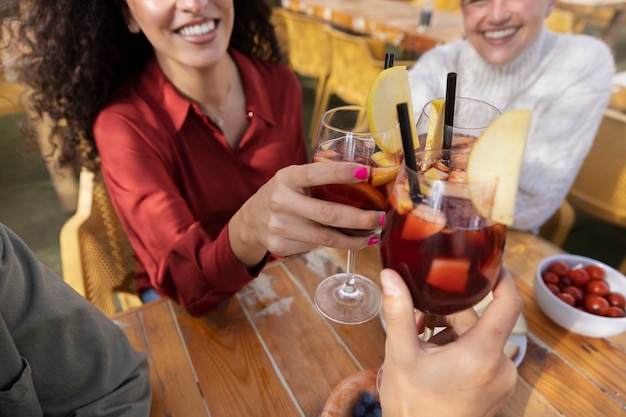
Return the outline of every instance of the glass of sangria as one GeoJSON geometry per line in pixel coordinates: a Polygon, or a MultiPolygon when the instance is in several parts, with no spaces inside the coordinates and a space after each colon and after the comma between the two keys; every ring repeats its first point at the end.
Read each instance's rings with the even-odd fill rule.
{"type": "MultiPolygon", "coordinates": [[[[359,163],[370,167],[368,182],[345,184],[333,184],[311,187],[311,195],[316,198],[348,205],[367,210],[385,210],[389,193],[392,189],[402,159],[400,131],[398,125],[389,129],[373,132],[369,129],[366,106],[352,105],[330,109],[323,115],[313,153],[313,163],[329,163],[346,161],[359,163]],[[384,151],[376,144],[383,144],[384,151]]],[[[354,272],[356,254],[354,250],[348,250],[346,271],[326,278],[318,285],[315,295],[315,303],[320,312],[329,319],[344,324],[358,324],[369,320],[377,315],[382,305],[382,295],[377,285],[369,279],[354,272]]],[[[341,229],[342,232],[351,235],[370,235],[380,231],[341,229]]]]}
{"type": "Polygon", "coordinates": [[[469,155],[470,147],[450,150],[416,151],[417,172],[403,165],[398,174],[391,194],[386,218],[383,226],[380,245],[383,266],[397,271],[402,277],[410,290],[415,308],[426,313],[424,340],[429,340],[440,317],[472,307],[490,292],[497,282],[502,264],[506,233],[506,226],[490,219],[498,179],[476,182],[469,181],[465,172],[469,155]],[[419,184],[420,195],[416,198],[412,188],[419,184]]]}

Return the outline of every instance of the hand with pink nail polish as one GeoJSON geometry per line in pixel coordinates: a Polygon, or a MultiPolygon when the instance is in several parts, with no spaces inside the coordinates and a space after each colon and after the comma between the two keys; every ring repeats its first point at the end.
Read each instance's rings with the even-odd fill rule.
{"type": "MultiPolygon", "coordinates": [[[[382,211],[386,208],[389,192],[398,172],[401,159],[400,151],[394,154],[383,152],[378,144],[387,144],[401,141],[399,126],[378,132],[371,132],[366,122],[367,118],[365,106],[345,106],[332,109],[324,114],[314,150],[313,160],[317,165],[334,164],[347,161],[360,163],[362,166],[354,170],[354,177],[364,181],[356,183],[343,183],[323,184],[311,187],[311,195],[316,198],[362,209],[382,211]]],[[[354,273],[356,251],[349,249],[346,272],[327,277],[316,289],[315,300],[317,307],[327,318],[342,323],[358,324],[368,320],[377,315],[381,305],[380,291],[374,282],[365,277],[354,273]]],[[[369,231],[344,227],[336,229],[350,236],[369,235],[369,231]]],[[[367,245],[378,245],[378,236],[371,236],[367,245]]],[[[380,216],[379,226],[384,222],[384,213],[380,216]]]]}

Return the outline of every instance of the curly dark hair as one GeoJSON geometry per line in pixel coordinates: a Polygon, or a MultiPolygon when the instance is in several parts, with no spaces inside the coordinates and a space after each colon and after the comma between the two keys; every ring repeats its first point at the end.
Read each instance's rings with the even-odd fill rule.
{"type": "MultiPolygon", "coordinates": [[[[17,82],[25,86],[28,93],[28,106],[31,111],[30,121],[37,122],[45,115],[53,126],[49,140],[58,148],[57,166],[85,166],[91,169],[98,168],[98,158],[92,130],[95,118],[114,92],[149,59],[153,52],[152,47],[143,34],[131,34],[123,17],[124,0],[2,0],[0,13],[0,36],[0,45],[14,55],[9,68],[17,75],[17,82]],[[61,139],[52,142],[56,134],[61,139]]],[[[263,0],[234,0],[235,23],[229,46],[245,54],[274,62],[285,63],[285,58],[280,50],[270,18],[272,10],[268,2],[263,0]]],[[[32,137],[34,131],[25,129],[25,134],[32,137]]]]}

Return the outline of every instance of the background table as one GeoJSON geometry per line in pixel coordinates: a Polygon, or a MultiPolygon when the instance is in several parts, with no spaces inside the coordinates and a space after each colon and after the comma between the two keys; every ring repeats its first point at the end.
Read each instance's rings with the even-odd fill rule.
{"type": "Polygon", "coordinates": [[[317,17],[341,28],[348,31],[370,35],[407,50],[423,53],[434,46],[462,39],[464,32],[462,18],[459,13],[440,11],[433,11],[430,27],[422,29],[418,28],[422,8],[412,2],[395,0],[282,0],[282,6],[290,10],[317,17]]]}
{"type": "MultiPolygon", "coordinates": [[[[322,278],[341,269],[345,258],[345,252],[321,249],[269,263],[259,278],[243,289],[224,310],[199,318],[192,317],[171,302],[162,300],[116,316],[134,347],[148,353],[154,394],[152,416],[188,417],[193,416],[270,416],[275,417],[318,416],[328,395],[341,380],[360,370],[377,367],[383,362],[385,333],[378,319],[356,326],[340,325],[327,321],[316,310],[312,301],[314,289],[322,278]]],[[[593,339],[571,334],[554,324],[541,312],[532,295],[532,282],[536,266],[543,257],[560,252],[558,248],[531,234],[509,231],[504,261],[514,276],[525,303],[524,313],[529,325],[528,350],[519,368],[520,377],[514,395],[497,416],[503,417],[626,416],[626,334],[605,339],[593,339]]],[[[357,252],[357,271],[378,280],[380,263],[376,247],[357,252]]]]}

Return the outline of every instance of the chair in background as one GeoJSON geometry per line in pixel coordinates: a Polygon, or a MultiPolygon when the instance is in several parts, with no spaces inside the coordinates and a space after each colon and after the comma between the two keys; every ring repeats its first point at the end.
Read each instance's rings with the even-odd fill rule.
{"type": "Polygon", "coordinates": [[[61,260],[64,280],[77,291],[108,316],[133,306],[141,305],[141,301],[134,293],[134,276],[137,263],[134,255],[134,251],[123,230],[109,197],[100,172],[96,173],[83,169],[80,174],[79,183],[79,194],[77,212],[63,225],[60,235],[61,260]]]}
{"type": "Polygon", "coordinates": [[[309,140],[314,141],[322,114],[325,110],[321,104],[321,100],[328,76],[330,64],[330,44],[327,29],[327,24],[320,20],[279,7],[275,7],[272,12],[277,22],[284,21],[286,29],[288,58],[291,69],[301,76],[313,79],[315,83],[315,96],[309,135],[309,140]]]}
{"type": "Polygon", "coordinates": [[[559,7],[555,7],[552,11],[550,15],[545,19],[546,28],[554,32],[567,34],[578,33],[582,32],[582,28],[576,26],[576,19],[575,15],[572,11],[558,8],[559,7]]]}
{"type": "MultiPolygon", "coordinates": [[[[384,67],[384,58],[387,47],[383,41],[371,37],[352,34],[329,27],[328,31],[330,38],[330,69],[320,106],[323,109],[317,120],[318,125],[324,110],[328,108],[331,96],[335,95],[344,102],[351,104],[366,104],[368,94],[371,83],[384,67]]],[[[394,65],[411,67],[416,61],[400,61],[396,60],[394,65]]]]}
{"type": "Polygon", "coordinates": [[[557,246],[562,247],[570,232],[575,222],[575,212],[571,204],[565,199],[559,208],[540,228],[539,235],[550,241],[557,246]]]}
{"type": "MultiPolygon", "coordinates": [[[[579,172],[575,181],[568,194],[568,200],[575,209],[597,219],[619,227],[626,228],[626,164],[624,160],[626,153],[626,114],[607,108],[596,136],[594,143],[579,172]]],[[[626,273],[626,255],[618,268],[622,273],[626,273]]]]}
{"type": "MultiPolygon", "coordinates": [[[[626,153],[626,115],[607,108],[592,147],[580,170],[567,198],[556,213],[541,227],[540,234],[559,246],[563,244],[573,226],[575,214],[575,209],[596,219],[620,227],[626,227],[626,166],[623,162],[623,157],[626,153]]],[[[626,273],[626,255],[618,268],[622,273],[626,273]]]]}

